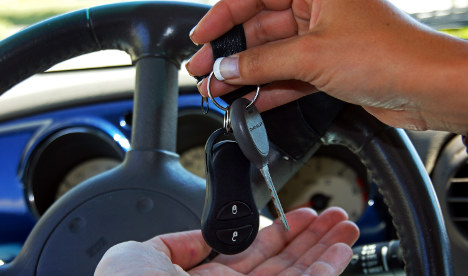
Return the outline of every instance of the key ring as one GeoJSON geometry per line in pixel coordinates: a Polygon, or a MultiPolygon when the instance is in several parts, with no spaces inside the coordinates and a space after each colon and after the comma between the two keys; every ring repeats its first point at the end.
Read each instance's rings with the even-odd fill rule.
{"type": "Polygon", "coordinates": [[[207,97],[202,96],[201,107],[202,112],[204,115],[208,114],[209,110],[209,102],[207,97]],[[206,107],[205,105],[206,103],[206,107]]]}
{"type": "MultiPolygon", "coordinates": [[[[212,102],[220,109],[226,112],[227,111],[229,106],[225,107],[222,106],[218,103],[216,101],[212,96],[211,94],[210,87],[211,79],[214,73],[215,72],[211,72],[208,78],[207,83],[207,87],[208,95],[212,102]]],[[[248,104],[246,108],[249,108],[257,99],[259,95],[260,89],[260,85],[257,85],[256,93],[254,97],[250,103],[248,104]]]]}
{"type": "Polygon", "coordinates": [[[229,133],[232,131],[231,125],[230,110],[228,107],[224,114],[223,122],[223,126],[228,134],[229,133]]]}

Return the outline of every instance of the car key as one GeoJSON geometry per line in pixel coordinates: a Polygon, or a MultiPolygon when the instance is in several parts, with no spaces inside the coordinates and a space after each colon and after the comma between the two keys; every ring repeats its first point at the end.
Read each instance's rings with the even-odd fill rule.
{"type": "Polygon", "coordinates": [[[202,234],[205,240],[215,251],[225,254],[236,254],[248,248],[254,240],[258,232],[259,224],[259,214],[252,194],[250,173],[251,163],[244,155],[235,141],[228,140],[214,143],[220,136],[227,133],[225,129],[218,129],[208,138],[205,148],[205,152],[207,185],[206,190],[205,203],[201,222],[202,234]]]}
{"type": "Polygon", "coordinates": [[[263,121],[260,114],[254,105],[248,100],[244,98],[237,98],[229,108],[229,119],[231,128],[237,143],[244,154],[257,169],[259,169],[270,191],[271,195],[276,211],[282,222],[284,230],[288,231],[289,227],[274,185],[270,175],[268,166],[269,146],[269,141],[263,121]]]}

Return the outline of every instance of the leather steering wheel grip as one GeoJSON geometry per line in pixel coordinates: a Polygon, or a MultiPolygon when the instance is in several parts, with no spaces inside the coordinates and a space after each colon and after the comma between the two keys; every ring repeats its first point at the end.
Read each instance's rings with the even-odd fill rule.
{"type": "Polygon", "coordinates": [[[322,139],[325,144],[333,144],[345,146],[358,155],[361,160],[370,172],[372,180],[376,183],[393,219],[393,223],[397,231],[404,256],[407,275],[454,275],[450,245],[441,210],[433,187],[422,162],[408,137],[404,131],[387,126],[371,116],[360,107],[348,105],[342,114],[334,122],[322,139]]]}
{"type": "MultiPolygon", "coordinates": [[[[13,36],[0,42],[0,94],[19,82],[36,73],[42,72],[57,63],[82,54],[105,49],[120,49],[130,54],[134,63],[139,66],[141,60],[152,60],[146,57],[161,58],[176,67],[185,59],[192,55],[197,49],[188,36],[189,31],[207,11],[209,7],[203,5],[156,2],[129,2],[102,6],[79,11],[56,17],[28,28],[13,36]]],[[[339,144],[347,146],[359,156],[371,171],[374,180],[380,189],[392,215],[403,247],[409,275],[453,275],[448,239],[440,210],[432,186],[414,150],[403,132],[385,126],[357,107],[347,106],[331,125],[320,140],[325,144],[339,144]]],[[[46,244],[52,232],[64,225],[60,222],[69,214],[56,215],[52,213],[63,212],[62,207],[67,207],[69,212],[82,211],[96,201],[97,195],[85,202],[82,198],[92,185],[85,185],[63,200],[42,218],[39,222],[42,231],[33,231],[27,243],[34,245],[12,266],[0,266],[0,275],[36,275],[40,257],[47,251],[46,244]]],[[[130,170],[133,165],[136,171],[142,168],[129,161],[156,158],[155,163],[161,164],[161,173],[177,163],[173,155],[154,157],[152,153],[143,149],[139,152],[132,153],[128,158],[126,167],[116,172],[114,179],[128,177],[124,170],[130,170]]],[[[272,167],[281,162],[283,155],[276,152],[273,157],[272,167]]],[[[311,131],[316,136],[314,123],[307,122],[307,126],[303,127],[303,132],[311,131]]],[[[122,186],[119,194],[106,191],[109,195],[119,196],[130,188],[122,186]]],[[[132,192],[124,194],[138,193],[143,190],[133,188],[132,192]]],[[[168,182],[175,173],[166,173],[168,182]]],[[[155,196],[160,197],[161,191],[152,191],[155,196]]],[[[148,61],[148,68],[157,68],[148,61]]],[[[300,103],[294,103],[296,112],[300,103]]],[[[57,265],[50,261],[46,266],[57,265]]],[[[187,182],[180,181],[176,183],[182,185],[187,182]]],[[[282,166],[278,166],[278,171],[283,171],[282,166]]],[[[197,214],[186,217],[196,218],[197,214]]],[[[178,207],[180,202],[172,202],[178,207]]]]}

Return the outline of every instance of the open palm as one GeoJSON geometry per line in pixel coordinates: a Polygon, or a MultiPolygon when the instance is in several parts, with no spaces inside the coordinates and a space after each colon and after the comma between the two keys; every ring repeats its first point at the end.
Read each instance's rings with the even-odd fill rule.
{"type": "Polygon", "coordinates": [[[199,230],[161,235],[145,242],[126,242],[115,246],[108,250],[96,269],[95,276],[106,275],[221,275],[319,275],[325,276],[340,274],[347,264],[352,256],[352,251],[350,247],[357,239],[359,232],[355,224],[347,220],[347,214],[341,208],[329,208],[318,216],[313,210],[303,208],[288,213],[287,218],[290,224],[290,231],[285,232],[278,220],[272,225],[261,230],[253,244],[245,251],[236,255],[220,255],[207,263],[196,266],[206,258],[211,251],[210,247],[205,243],[199,230]]]}

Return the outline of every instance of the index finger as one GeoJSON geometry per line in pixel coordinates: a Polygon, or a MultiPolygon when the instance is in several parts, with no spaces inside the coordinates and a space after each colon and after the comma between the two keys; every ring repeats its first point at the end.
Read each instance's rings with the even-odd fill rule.
{"type": "Polygon", "coordinates": [[[291,4],[292,0],[239,0],[235,1],[229,0],[222,0],[213,6],[210,10],[199,22],[190,35],[193,42],[200,44],[207,43],[219,37],[231,29],[236,25],[242,24],[263,10],[285,10],[291,8],[291,4]]]}

